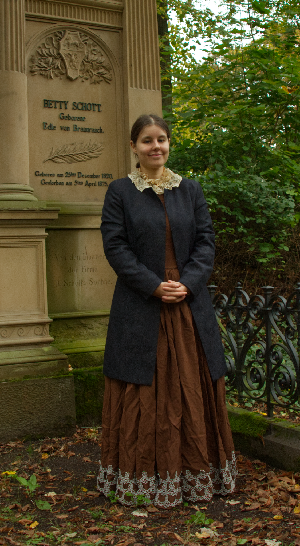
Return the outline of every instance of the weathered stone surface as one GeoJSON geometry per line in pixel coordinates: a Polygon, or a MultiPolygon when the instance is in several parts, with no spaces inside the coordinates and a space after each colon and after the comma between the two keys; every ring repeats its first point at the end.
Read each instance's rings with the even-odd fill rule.
{"type": "Polygon", "coordinates": [[[0,381],[7,380],[28,378],[30,377],[51,376],[68,373],[68,369],[67,356],[61,353],[57,348],[48,345],[46,346],[17,349],[1,350],[0,355],[0,381]]]}
{"type": "Polygon", "coordinates": [[[278,420],[267,418],[239,408],[234,408],[228,405],[228,413],[234,440],[235,448],[245,455],[251,455],[277,467],[298,472],[300,471],[300,426],[296,426],[285,421],[278,422],[278,420]]]}
{"type": "Polygon", "coordinates": [[[79,369],[73,371],[75,390],[75,392],[77,423],[81,426],[98,426],[101,424],[105,380],[101,366],[93,368],[79,369]]]}
{"type": "Polygon", "coordinates": [[[60,351],[68,356],[68,361],[72,368],[102,367],[105,347],[108,322],[108,314],[105,316],[85,316],[69,319],[55,319],[51,325],[50,331],[55,340],[54,344],[60,351]]]}
{"type": "Polygon", "coordinates": [[[0,441],[5,441],[17,438],[34,438],[46,436],[58,436],[73,433],[75,425],[74,383],[72,375],[53,378],[40,378],[25,380],[4,382],[0,382],[0,441]]]}
{"type": "Polygon", "coordinates": [[[47,242],[47,268],[49,311],[51,316],[60,316],[60,314],[96,311],[100,312],[109,311],[112,299],[116,278],[115,274],[105,258],[100,229],[100,217],[99,220],[99,229],[72,229],[50,230],[47,242]]]}

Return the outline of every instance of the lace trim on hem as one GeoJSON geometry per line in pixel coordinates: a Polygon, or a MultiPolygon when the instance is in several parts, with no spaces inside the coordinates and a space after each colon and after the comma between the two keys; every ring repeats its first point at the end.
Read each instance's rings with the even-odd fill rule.
{"type": "Polygon", "coordinates": [[[158,473],[153,476],[148,476],[146,472],[143,472],[141,478],[137,478],[135,474],[131,479],[128,472],[123,473],[119,470],[113,470],[111,465],[104,469],[100,463],[100,469],[97,481],[97,489],[108,498],[113,491],[119,503],[128,506],[135,506],[142,502],[147,503],[147,498],[156,506],[162,508],[171,508],[182,503],[183,500],[193,502],[206,501],[210,501],[214,494],[226,495],[233,492],[235,487],[235,480],[237,473],[235,453],[233,451],[231,460],[227,460],[224,468],[214,468],[210,463],[210,468],[209,472],[201,471],[196,476],[189,470],[185,470],[179,476],[177,471],[172,479],[167,472],[167,478],[162,480],[158,473]]]}

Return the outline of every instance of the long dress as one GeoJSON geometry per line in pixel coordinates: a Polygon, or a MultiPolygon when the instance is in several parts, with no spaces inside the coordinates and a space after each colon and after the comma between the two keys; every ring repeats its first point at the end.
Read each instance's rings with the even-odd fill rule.
{"type": "MultiPolygon", "coordinates": [[[[185,501],[209,501],[214,493],[226,495],[235,489],[236,463],[231,432],[226,409],[224,377],[212,382],[202,345],[188,303],[184,300],[179,303],[162,303],[155,375],[151,386],[133,384],[106,377],[102,419],[102,444],[100,469],[97,481],[98,490],[106,496],[113,491],[121,504],[132,506],[146,498],[159,508],[173,507],[185,501]]],[[[166,213],[166,245],[165,280],[179,281],[180,276],[177,267],[170,226],[166,213]]],[[[163,195],[159,195],[160,199],[164,203],[163,195]]]]}

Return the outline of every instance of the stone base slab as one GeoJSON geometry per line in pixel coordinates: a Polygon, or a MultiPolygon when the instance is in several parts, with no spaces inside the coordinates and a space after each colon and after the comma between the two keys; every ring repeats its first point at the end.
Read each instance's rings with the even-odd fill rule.
{"type": "Polygon", "coordinates": [[[43,437],[55,437],[73,434],[75,428],[76,420],[74,386],[73,376],[62,376],[60,377],[53,377],[4,382],[0,382],[0,442],[5,442],[16,439],[31,439],[43,437]]]}
{"type": "Polygon", "coordinates": [[[268,418],[253,412],[228,406],[228,413],[233,435],[235,448],[245,455],[257,458],[273,466],[290,471],[300,472],[300,426],[294,424],[288,421],[268,418]]]}
{"type": "Polygon", "coordinates": [[[59,374],[64,374],[68,371],[67,356],[63,354],[56,348],[52,346],[43,346],[27,349],[20,349],[0,350],[0,381],[26,378],[40,376],[51,376],[59,374]]]}

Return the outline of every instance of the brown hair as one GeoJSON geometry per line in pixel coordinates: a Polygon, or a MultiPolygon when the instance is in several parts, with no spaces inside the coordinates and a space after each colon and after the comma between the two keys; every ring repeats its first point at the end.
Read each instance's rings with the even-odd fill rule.
{"type": "MultiPolygon", "coordinates": [[[[142,129],[143,130],[146,127],[155,125],[160,127],[166,134],[169,140],[171,136],[170,130],[168,124],[160,117],[154,114],[149,115],[145,114],[140,116],[139,116],[133,125],[131,131],[131,140],[135,146],[142,129]]],[[[137,168],[141,167],[139,161],[136,165],[137,168]]]]}

